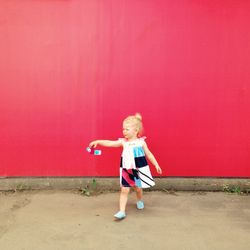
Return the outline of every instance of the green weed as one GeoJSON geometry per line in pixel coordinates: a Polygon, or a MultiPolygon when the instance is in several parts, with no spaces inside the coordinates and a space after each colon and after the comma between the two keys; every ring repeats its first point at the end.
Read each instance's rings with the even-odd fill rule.
{"type": "Polygon", "coordinates": [[[244,192],[242,191],[240,186],[230,185],[226,184],[224,185],[223,186],[223,191],[227,193],[237,194],[241,194],[244,192]]]}
{"type": "Polygon", "coordinates": [[[89,196],[88,197],[91,195],[96,193],[97,191],[97,183],[96,179],[93,179],[90,185],[88,185],[85,187],[80,189],[80,193],[85,196],[89,196]]]}

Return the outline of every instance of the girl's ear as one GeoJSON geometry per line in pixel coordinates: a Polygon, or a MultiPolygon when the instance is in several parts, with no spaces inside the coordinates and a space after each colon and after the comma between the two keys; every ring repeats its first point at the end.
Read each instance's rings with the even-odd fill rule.
{"type": "Polygon", "coordinates": [[[139,132],[139,128],[138,127],[134,127],[135,131],[138,133],[139,132]]]}

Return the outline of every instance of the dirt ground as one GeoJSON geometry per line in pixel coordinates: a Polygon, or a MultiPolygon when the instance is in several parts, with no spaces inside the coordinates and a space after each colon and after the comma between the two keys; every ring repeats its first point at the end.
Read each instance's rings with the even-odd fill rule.
{"type": "Polygon", "coordinates": [[[96,196],[85,197],[76,191],[26,191],[11,193],[0,193],[0,249],[7,250],[70,250],[107,249],[128,250],[132,249],[177,250],[250,250],[250,196],[224,193],[178,192],[174,193],[160,192],[148,192],[144,194],[145,209],[141,211],[135,208],[135,193],[130,193],[127,210],[127,218],[118,222],[113,220],[113,214],[117,211],[119,193],[107,193],[96,196]]]}

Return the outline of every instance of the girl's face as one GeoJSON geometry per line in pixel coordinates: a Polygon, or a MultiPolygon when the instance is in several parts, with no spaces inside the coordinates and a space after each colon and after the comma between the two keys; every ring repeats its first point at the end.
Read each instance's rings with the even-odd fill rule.
{"type": "Polygon", "coordinates": [[[128,122],[124,122],[123,125],[123,134],[126,139],[131,140],[135,139],[137,138],[138,130],[134,123],[128,122]]]}

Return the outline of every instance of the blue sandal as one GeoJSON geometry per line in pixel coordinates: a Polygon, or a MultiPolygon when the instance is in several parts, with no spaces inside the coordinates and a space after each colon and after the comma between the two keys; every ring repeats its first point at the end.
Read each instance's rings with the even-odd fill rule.
{"type": "Polygon", "coordinates": [[[119,211],[119,212],[114,215],[114,216],[116,219],[121,220],[125,218],[126,216],[125,212],[119,211]]]}
{"type": "Polygon", "coordinates": [[[144,209],[144,205],[143,200],[142,202],[141,200],[137,202],[137,209],[141,210],[144,209]]]}

